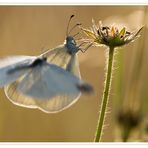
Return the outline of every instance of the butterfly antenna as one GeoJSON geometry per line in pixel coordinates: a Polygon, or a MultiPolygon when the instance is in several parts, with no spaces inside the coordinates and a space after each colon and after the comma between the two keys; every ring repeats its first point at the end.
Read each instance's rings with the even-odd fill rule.
{"type": "Polygon", "coordinates": [[[70,30],[68,34],[70,34],[73,29],[80,25],[81,25],[81,23],[77,23],[77,24],[73,26],[70,30]]]}
{"type": "Polygon", "coordinates": [[[66,32],[66,36],[68,36],[69,33],[68,32],[71,19],[75,16],[73,15],[71,15],[69,19],[66,32]]]}

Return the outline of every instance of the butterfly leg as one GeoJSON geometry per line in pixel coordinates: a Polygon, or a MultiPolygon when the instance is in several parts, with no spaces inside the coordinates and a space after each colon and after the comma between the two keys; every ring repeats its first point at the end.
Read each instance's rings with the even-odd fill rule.
{"type": "Polygon", "coordinates": [[[88,48],[89,48],[94,44],[92,43],[91,43],[83,49],[81,48],[79,48],[80,51],[84,53],[86,52],[88,48]]]}

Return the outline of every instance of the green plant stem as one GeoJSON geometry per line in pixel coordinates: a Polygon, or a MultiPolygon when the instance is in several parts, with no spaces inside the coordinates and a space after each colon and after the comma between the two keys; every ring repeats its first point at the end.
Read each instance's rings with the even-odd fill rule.
{"type": "Polygon", "coordinates": [[[131,131],[130,127],[125,127],[122,131],[122,140],[123,142],[127,142],[129,138],[130,131],[131,131]]]}
{"type": "Polygon", "coordinates": [[[107,70],[105,81],[104,89],[102,99],[101,105],[101,109],[99,117],[97,126],[96,133],[94,141],[96,142],[100,142],[102,133],[103,126],[105,117],[105,114],[107,106],[109,95],[111,80],[113,65],[114,49],[115,48],[111,47],[110,46],[109,51],[107,70]]]}

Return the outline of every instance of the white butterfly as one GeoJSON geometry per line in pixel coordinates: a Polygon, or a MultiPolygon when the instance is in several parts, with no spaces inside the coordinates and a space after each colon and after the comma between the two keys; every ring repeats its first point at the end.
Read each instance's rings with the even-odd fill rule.
{"type": "Polygon", "coordinates": [[[84,82],[69,72],[59,67],[54,64],[50,64],[45,61],[48,60],[44,57],[20,56],[13,56],[15,57],[10,57],[2,59],[0,59],[0,87],[6,86],[5,90],[6,90],[13,96],[14,100],[13,99],[8,97],[14,104],[21,105],[27,107],[35,108],[39,107],[42,110],[48,112],[48,108],[47,110],[46,107],[49,108],[49,112],[55,111],[67,106],[71,101],[71,98],[77,97],[80,92],[90,92],[92,91],[92,87],[88,84],[84,82]],[[61,96],[63,96],[62,98],[61,100],[61,96]],[[13,87],[10,86],[12,85],[13,87]]]}
{"type": "MultiPolygon", "coordinates": [[[[58,95],[54,97],[51,97],[45,100],[46,99],[33,99],[25,94],[25,95],[20,94],[19,91],[15,91],[18,87],[20,89],[19,85],[22,80],[22,78],[20,78],[14,82],[10,84],[5,87],[5,93],[10,100],[11,101],[15,104],[20,105],[26,107],[34,108],[38,108],[45,112],[52,113],[58,112],[67,108],[72,105],[72,104],[78,100],[81,94],[81,91],[88,92],[92,91],[92,89],[88,84],[82,85],[83,86],[79,88],[79,91],[74,90],[75,82],[78,82],[78,79],[69,78],[66,83],[66,76],[67,75],[64,76],[64,72],[68,75],[65,71],[63,71],[63,75],[65,79],[61,80],[61,78],[59,74],[51,75],[48,81],[50,86],[58,93],[58,91],[56,87],[64,87],[63,84],[69,83],[74,87],[69,87],[69,90],[67,86],[65,89],[68,89],[68,91],[64,93],[58,95]],[[59,86],[55,86],[50,79],[51,79],[55,78],[55,76],[58,84],[59,82],[59,86]],[[67,93],[70,92],[70,88],[72,96],[67,93]]],[[[80,47],[81,45],[77,46],[76,41],[75,43],[74,37],[68,35],[68,30],[67,28],[67,33],[66,42],[62,45],[61,45],[56,48],[49,50],[41,55],[39,56],[42,57],[47,57],[47,62],[51,64],[54,64],[58,66],[75,75],[80,78],[80,74],[78,62],[77,57],[77,52],[82,49],[80,47]]],[[[33,84],[33,89],[29,89],[29,94],[34,93],[32,94],[37,94],[36,98],[40,95],[32,91],[35,90],[33,91],[40,89],[36,87],[38,87],[42,85],[38,81],[37,85],[33,84]]],[[[21,88],[28,86],[26,86],[35,82],[31,80],[31,79],[36,78],[38,74],[36,73],[35,72],[35,76],[31,78],[30,76],[30,82],[26,85],[27,81],[23,83],[25,85],[21,88]]],[[[25,61],[34,59],[34,57],[30,57],[30,59],[26,59],[28,58],[26,57],[25,61]]],[[[48,75],[48,78],[50,74],[44,73],[46,79],[48,75]]],[[[43,88],[40,88],[42,91],[47,90],[42,86],[43,88]]],[[[76,27],[76,25],[69,31],[70,33],[72,29],[76,27]]],[[[54,73],[58,71],[53,69],[54,73]]],[[[73,14],[70,19],[69,21],[70,23],[70,21],[73,16],[73,14]]],[[[19,61],[19,57],[15,59],[19,61]]],[[[23,69],[21,69],[22,74],[23,73],[23,69]]],[[[41,96],[39,97],[43,97],[42,94],[40,94],[41,96]]],[[[91,44],[87,47],[87,48],[91,46],[91,44]]],[[[23,92],[25,91],[21,90],[19,90],[23,92]]],[[[28,75],[27,78],[29,79],[28,75]]],[[[81,81],[80,82],[83,84],[81,81]]],[[[69,23],[68,24],[69,27],[69,23]]]]}

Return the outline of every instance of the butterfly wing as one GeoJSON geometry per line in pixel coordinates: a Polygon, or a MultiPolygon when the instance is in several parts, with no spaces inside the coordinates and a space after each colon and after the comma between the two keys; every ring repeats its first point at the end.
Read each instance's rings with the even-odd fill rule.
{"type": "MultiPolygon", "coordinates": [[[[11,84],[5,87],[5,93],[10,101],[15,104],[17,105],[26,107],[31,108],[38,108],[43,111],[46,112],[52,112],[50,113],[58,112],[67,108],[70,106],[80,98],[81,92],[80,92],[77,94],[69,96],[67,94],[63,95],[59,95],[51,99],[42,101],[43,100],[35,100],[28,96],[21,95],[16,89],[18,86],[21,80],[21,78],[20,78],[11,84]]],[[[49,50],[41,55],[39,56],[43,56],[47,57],[47,61],[50,63],[56,64],[57,65],[64,69],[66,69],[67,66],[69,62],[72,57],[67,51],[67,48],[63,45],[61,45],[57,47],[57,48],[49,50]]],[[[75,55],[73,59],[73,69],[71,70],[71,74],[72,73],[80,78],[79,64],[78,63],[77,55],[75,55]]]]}
{"type": "Polygon", "coordinates": [[[76,102],[79,99],[80,93],[79,94],[71,95],[69,96],[65,94],[66,95],[58,95],[52,98],[48,99],[35,99],[29,96],[22,95],[22,94],[17,91],[16,90],[17,87],[19,83],[19,80],[16,80],[18,81],[12,83],[12,84],[5,87],[5,93],[7,97],[13,104],[24,107],[29,108],[33,108],[33,109],[37,108],[43,111],[43,112],[50,113],[56,113],[66,109],[76,102]]]}
{"type": "Polygon", "coordinates": [[[10,85],[9,84],[6,88],[5,86],[5,91],[9,99],[15,104],[20,105],[26,107],[38,108],[45,112],[51,112],[51,113],[60,111],[64,109],[65,109],[71,105],[77,100],[79,95],[80,95],[80,91],[77,87],[78,84],[80,84],[80,79],[79,79],[73,75],[63,69],[58,67],[59,66],[54,65],[46,64],[48,65],[42,67],[42,69],[35,68],[31,73],[31,71],[22,79],[20,79],[10,85]]]}
{"type": "Polygon", "coordinates": [[[19,93],[16,89],[18,88],[18,86],[22,80],[24,78],[22,77],[21,77],[14,82],[4,87],[4,90],[7,97],[13,104],[24,107],[31,108],[37,108],[35,100],[28,96],[24,96],[19,93]]]}
{"type": "MultiPolygon", "coordinates": [[[[61,92],[62,95],[58,95],[58,94],[54,97],[50,99],[43,101],[41,99],[36,101],[36,102],[41,110],[48,113],[54,113],[59,112],[66,109],[76,102],[79,98],[81,93],[80,92],[76,87],[80,82],[80,79],[79,79],[75,77],[71,77],[73,76],[68,74],[70,73],[65,71],[61,72],[60,72],[61,70],[60,69],[53,66],[54,72],[53,74],[55,79],[56,79],[58,87],[61,88],[63,88],[63,93],[61,92]]],[[[52,88],[54,85],[50,85],[50,81],[49,80],[49,84],[52,88]]],[[[48,76],[45,76],[45,78],[48,78],[48,76]]],[[[61,91],[59,90],[58,90],[59,92],[61,91]]]]}
{"type": "MultiPolygon", "coordinates": [[[[66,69],[70,61],[72,61],[71,63],[73,64],[71,69],[70,72],[80,78],[81,78],[79,66],[77,54],[73,55],[73,56],[68,53],[68,49],[63,45],[61,45],[57,47],[57,48],[49,50],[41,55],[47,57],[47,61],[50,63],[56,64],[57,65],[64,69],[66,69]]],[[[47,101],[45,101],[41,103],[38,103],[45,109],[43,110],[48,112],[49,108],[51,109],[50,112],[55,112],[60,111],[67,108],[77,101],[81,95],[81,91],[79,94],[72,96],[62,95],[54,97],[54,99],[47,101]],[[59,105],[59,108],[56,107],[56,103],[57,105],[58,103],[62,105],[59,105]],[[65,106],[63,109],[62,106],[65,106]],[[69,101],[72,100],[74,101],[69,101]]]]}
{"type": "MultiPolygon", "coordinates": [[[[43,56],[47,57],[47,61],[51,64],[54,64],[64,69],[66,69],[67,66],[72,57],[72,55],[68,53],[68,49],[63,45],[61,45],[56,48],[49,50],[41,55],[42,56],[43,56]]],[[[79,66],[78,61],[77,55],[75,53],[74,57],[73,62],[74,60],[73,65],[73,69],[71,71],[72,73],[80,78],[81,77],[80,74],[79,66]]]]}
{"type": "Polygon", "coordinates": [[[11,56],[13,57],[0,58],[0,87],[2,87],[16,80],[17,79],[26,72],[26,69],[16,70],[16,68],[20,67],[20,68],[30,63],[34,58],[35,57],[25,56],[11,56]],[[14,71],[15,72],[10,72],[10,71],[14,71]]]}
{"type": "Polygon", "coordinates": [[[79,65],[78,60],[78,58],[76,54],[73,55],[72,54],[68,64],[67,65],[66,70],[80,78],[81,78],[79,67],[78,63],[79,65]]]}

